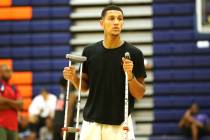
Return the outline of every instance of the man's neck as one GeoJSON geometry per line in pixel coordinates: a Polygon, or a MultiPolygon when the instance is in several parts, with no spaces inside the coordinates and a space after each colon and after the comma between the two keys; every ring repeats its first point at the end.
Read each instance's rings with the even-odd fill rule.
{"type": "Polygon", "coordinates": [[[120,37],[121,36],[111,36],[105,35],[104,38],[103,44],[105,48],[110,49],[112,49],[120,47],[123,43],[123,42],[120,37]]]}
{"type": "Polygon", "coordinates": [[[2,78],[3,79],[0,79],[2,81],[4,81],[4,83],[9,84],[9,80],[6,80],[2,78]]]}

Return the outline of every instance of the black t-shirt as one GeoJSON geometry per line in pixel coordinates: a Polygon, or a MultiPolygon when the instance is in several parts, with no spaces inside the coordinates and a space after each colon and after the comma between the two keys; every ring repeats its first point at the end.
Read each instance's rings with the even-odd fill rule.
{"type": "MultiPolygon", "coordinates": [[[[83,73],[86,73],[88,76],[89,94],[84,110],[83,116],[85,121],[95,122],[105,124],[117,125],[121,124],[124,120],[124,108],[125,86],[125,74],[123,70],[122,63],[122,58],[125,54],[125,52],[129,52],[132,60],[134,64],[133,72],[136,78],[142,77],[146,78],[146,74],[144,64],[144,60],[142,52],[138,49],[129,43],[125,42],[120,47],[113,49],[106,49],[103,45],[102,41],[101,41],[94,44],[90,45],[83,50],[83,56],[87,56],[87,60],[84,64],[83,69],[83,73]]],[[[133,96],[129,93],[129,113],[133,112],[134,106],[134,100],[133,96]]]]}

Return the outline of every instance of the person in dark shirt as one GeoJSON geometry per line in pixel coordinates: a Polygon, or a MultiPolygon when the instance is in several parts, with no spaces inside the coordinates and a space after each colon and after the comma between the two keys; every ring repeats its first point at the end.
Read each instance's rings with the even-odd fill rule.
{"type": "MultiPolygon", "coordinates": [[[[121,8],[115,5],[109,5],[102,10],[100,24],[104,31],[104,39],[95,43],[90,45],[84,49],[82,55],[87,57],[87,60],[84,64],[82,78],[82,90],[85,91],[89,90],[89,94],[84,110],[83,115],[84,119],[80,135],[80,140],[97,140],[101,139],[112,140],[121,140],[123,136],[124,109],[125,91],[125,72],[129,73],[128,74],[129,100],[129,116],[128,123],[129,129],[128,134],[129,140],[135,140],[131,117],[130,113],[134,110],[134,103],[135,99],[139,100],[143,98],[145,90],[144,77],[145,79],[146,75],[144,64],[144,58],[142,52],[131,44],[121,39],[121,33],[123,25],[123,12],[121,8]],[[125,59],[124,57],[126,52],[129,52],[131,59],[125,59]]],[[[65,67],[63,72],[64,78],[68,80],[77,88],[79,84],[79,78],[76,73],[75,66],[65,67]]]]}

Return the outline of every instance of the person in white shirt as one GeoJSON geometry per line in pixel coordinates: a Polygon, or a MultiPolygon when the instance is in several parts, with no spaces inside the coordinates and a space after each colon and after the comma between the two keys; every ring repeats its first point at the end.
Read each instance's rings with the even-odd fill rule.
{"type": "Polygon", "coordinates": [[[45,125],[45,120],[48,116],[49,117],[53,118],[54,116],[56,104],[57,99],[56,96],[50,93],[49,93],[47,89],[43,88],[38,96],[35,97],[32,101],[31,105],[29,107],[29,113],[31,126],[33,131],[34,131],[38,134],[39,129],[43,126],[45,125]]]}

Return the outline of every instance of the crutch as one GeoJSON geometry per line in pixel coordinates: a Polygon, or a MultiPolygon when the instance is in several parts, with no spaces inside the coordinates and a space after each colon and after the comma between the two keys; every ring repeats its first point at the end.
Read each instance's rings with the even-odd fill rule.
{"type": "Polygon", "coordinates": [[[79,87],[78,95],[77,106],[76,122],[76,126],[75,128],[73,127],[69,127],[67,126],[68,110],[68,106],[70,87],[70,82],[68,79],[67,84],[67,91],[65,105],[65,112],[64,123],[64,127],[62,128],[63,134],[63,140],[66,140],[66,136],[67,132],[74,133],[75,133],[75,140],[78,140],[79,132],[80,132],[79,123],[80,104],[81,88],[82,77],[83,61],[84,63],[87,59],[86,57],[82,56],[74,55],[70,54],[66,54],[66,57],[69,61],[69,67],[71,66],[71,62],[81,63],[80,64],[80,71],[79,78],[80,76],[79,87]]]}
{"type": "MultiPolygon", "coordinates": [[[[128,96],[128,75],[126,71],[125,74],[125,93],[124,108],[124,122],[123,127],[124,135],[124,139],[122,140],[128,140],[128,133],[129,129],[128,124],[128,103],[129,105],[128,96]]],[[[125,58],[128,59],[130,59],[130,55],[129,52],[126,52],[125,54],[125,58]]]]}

